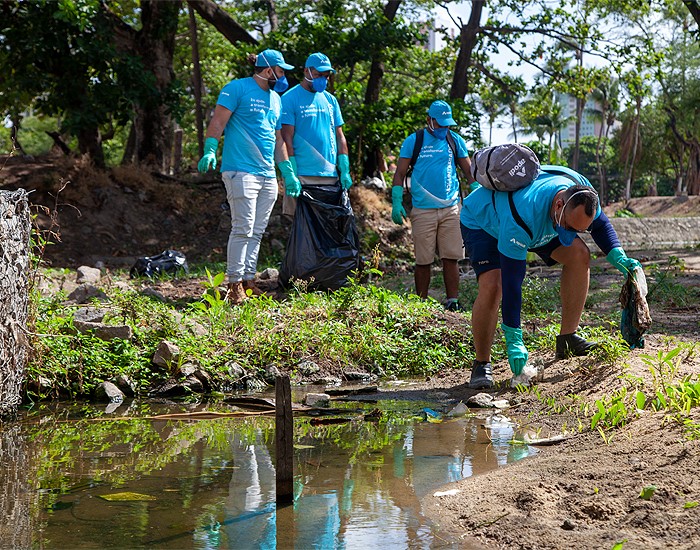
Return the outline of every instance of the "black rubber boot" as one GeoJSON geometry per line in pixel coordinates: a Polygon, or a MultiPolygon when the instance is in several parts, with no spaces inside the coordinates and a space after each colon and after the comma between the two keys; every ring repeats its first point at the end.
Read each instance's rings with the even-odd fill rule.
{"type": "Polygon", "coordinates": [[[570,334],[560,335],[556,336],[556,359],[565,359],[574,356],[583,356],[588,354],[593,349],[597,347],[597,343],[588,341],[574,333],[570,334]]]}
{"type": "Polygon", "coordinates": [[[469,388],[474,389],[491,389],[494,385],[492,374],[492,366],[490,362],[483,362],[474,360],[469,384],[469,388]]]}

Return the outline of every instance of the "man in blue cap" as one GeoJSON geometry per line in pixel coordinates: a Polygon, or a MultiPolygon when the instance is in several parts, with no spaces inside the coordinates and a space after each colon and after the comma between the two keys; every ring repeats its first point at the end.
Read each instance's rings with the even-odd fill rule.
{"type": "Polygon", "coordinates": [[[458,261],[464,257],[460,234],[459,215],[460,187],[456,168],[458,164],[471,182],[471,169],[468,149],[462,137],[448,128],[456,125],[450,105],[439,100],[433,102],[428,110],[427,127],[407,137],[401,147],[398,164],[393,178],[392,197],[392,218],[395,223],[402,224],[407,215],[402,203],[404,189],[403,185],[409,171],[417,141],[423,138],[410,179],[410,190],[413,207],[410,214],[416,261],[414,276],[416,294],[423,298],[427,298],[431,275],[431,267],[437,252],[441,260],[446,294],[445,308],[449,310],[459,310],[458,296],[459,276],[458,261]]]}
{"type": "MultiPolygon", "coordinates": [[[[476,389],[493,388],[491,348],[497,327],[499,304],[502,316],[501,328],[505,338],[508,358],[513,377],[510,385],[528,384],[535,371],[527,365],[529,354],[524,344],[521,326],[522,285],[526,272],[527,251],[535,252],[548,266],[562,264],[560,291],[562,306],[560,333],[556,338],[556,359],[586,355],[597,345],[576,334],[589,288],[590,251],[578,234],[588,232],[611,264],[625,275],[642,266],[637,260],[627,256],[612,225],[601,209],[597,194],[588,180],[579,173],[562,166],[541,166],[541,171],[529,185],[511,192],[492,191],[481,186],[465,198],[461,214],[461,229],[465,245],[478,282],[478,294],[473,306],[472,327],[476,356],[472,369],[469,387],[476,389]]],[[[500,164],[493,156],[492,164],[500,164]]]]}
{"type": "Polygon", "coordinates": [[[322,53],[313,53],[306,60],[303,81],[282,96],[281,132],[296,178],[285,180],[286,195],[283,210],[285,214],[293,215],[295,199],[301,193],[301,186],[334,185],[339,179],[343,189],[348,190],[352,184],[347,143],[342,128],[344,122],[337,99],[326,90],[330,75],[335,72],[328,57],[322,53]]]}
{"type": "Polygon", "coordinates": [[[294,181],[296,177],[286,153],[281,135],[281,100],[279,94],[288,88],[284,71],[295,68],[285,62],[282,54],[276,50],[269,49],[249,56],[248,61],[254,65],[254,76],[231,81],[221,90],[214,113],[208,127],[203,156],[198,164],[198,171],[203,172],[216,168],[216,155],[219,140],[225,133],[221,170],[231,214],[231,227],[227,249],[228,301],[236,306],[241,303],[251,294],[262,294],[254,283],[261,238],[267,226],[278,192],[274,161],[275,157],[286,181],[294,181]]]}

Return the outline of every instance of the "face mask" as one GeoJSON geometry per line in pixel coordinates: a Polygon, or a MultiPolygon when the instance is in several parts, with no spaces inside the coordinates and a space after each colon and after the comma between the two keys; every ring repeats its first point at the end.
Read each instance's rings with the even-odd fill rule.
{"type": "Polygon", "coordinates": [[[446,127],[433,127],[432,120],[430,121],[429,122],[429,128],[435,137],[439,139],[446,139],[448,128],[446,127]]]}
{"type": "Polygon", "coordinates": [[[561,225],[561,221],[563,217],[563,214],[567,204],[576,194],[588,192],[586,191],[578,191],[570,196],[564,204],[560,212],[558,220],[556,220],[555,230],[558,236],[560,241],[563,246],[567,247],[572,245],[577,235],[577,231],[570,230],[565,228],[561,225]]]}
{"type": "Polygon", "coordinates": [[[307,82],[311,82],[312,89],[318,93],[324,92],[326,88],[328,83],[328,78],[323,76],[311,79],[304,77],[307,82]]]}
{"type": "Polygon", "coordinates": [[[279,93],[283,92],[287,89],[289,85],[285,75],[278,77],[275,74],[275,78],[271,79],[268,79],[268,84],[270,88],[279,93]]]}

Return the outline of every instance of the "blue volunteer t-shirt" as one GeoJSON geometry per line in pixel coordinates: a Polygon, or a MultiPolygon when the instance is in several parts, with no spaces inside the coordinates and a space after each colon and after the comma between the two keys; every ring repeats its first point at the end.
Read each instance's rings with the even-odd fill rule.
{"type": "MultiPolygon", "coordinates": [[[[557,236],[550,214],[553,199],[558,192],[576,184],[569,177],[545,172],[547,168],[567,173],[581,183],[592,187],[590,183],[584,176],[565,167],[542,165],[540,173],[530,185],[513,193],[513,199],[517,212],[533,234],[532,239],[513,217],[506,192],[494,192],[482,187],[475,190],[464,199],[460,217],[461,223],[470,229],[482,229],[497,239],[499,252],[508,257],[518,260],[526,260],[527,250],[545,245],[557,236]],[[495,193],[495,210],[493,199],[495,193]]],[[[599,204],[594,219],[600,217],[601,211],[599,204]]]]}
{"type": "MultiPolygon", "coordinates": [[[[446,139],[438,139],[427,130],[424,130],[423,144],[413,169],[411,177],[411,194],[413,207],[422,209],[450,207],[459,203],[459,182],[457,176],[454,155],[446,139]]],[[[416,139],[416,132],[405,139],[401,147],[400,158],[412,158],[414,146],[416,139]]],[[[456,146],[457,158],[469,157],[468,150],[463,138],[450,130],[456,146]]]]}
{"type": "Polygon", "coordinates": [[[337,149],[336,134],[336,128],[344,124],[337,98],[325,91],[320,93],[310,92],[298,84],[282,96],[282,107],[281,124],[294,126],[293,148],[299,176],[337,177],[336,166],[337,149]]]}
{"type": "Polygon", "coordinates": [[[263,90],[255,81],[253,76],[229,82],[221,91],[217,103],[233,112],[225,128],[221,171],[239,171],[265,177],[275,177],[274,156],[276,137],[276,130],[280,129],[281,100],[276,92],[263,90]]]}

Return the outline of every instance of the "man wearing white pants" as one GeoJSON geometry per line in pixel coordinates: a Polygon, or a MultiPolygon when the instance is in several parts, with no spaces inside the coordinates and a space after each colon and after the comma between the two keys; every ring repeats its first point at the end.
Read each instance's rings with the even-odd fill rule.
{"type": "Polygon", "coordinates": [[[284,72],[294,68],[286,63],[280,51],[268,49],[257,55],[251,55],[248,60],[255,67],[253,76],[231,81],[221,90],[213,117],[208,127],[203,156],[198,165],[198,170],[203,173],[216,166],[216,154],[219,138],[225,134],[221,170],[231,211],[232,225],[227,248],[228,301],[234,305],[240,304],[251,294],[262,294],[254,283],[261,238],[268,223],[278,190],[274,163],[275,157],[285,179],[296,180],[295,175],[285,149],[280,130],[281,100],[278,94],[284,92],[288,86],[284,72]]]}

